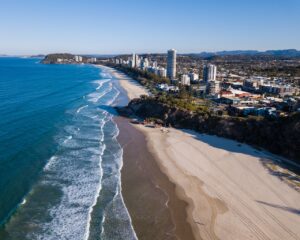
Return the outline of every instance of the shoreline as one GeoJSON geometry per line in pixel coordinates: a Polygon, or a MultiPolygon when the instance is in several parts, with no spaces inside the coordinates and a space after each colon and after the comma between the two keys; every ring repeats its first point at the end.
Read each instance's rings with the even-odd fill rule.
{"type": "Polygon", "coordinates": [[[147,240],[158,239],[195,239],[193,235],[191,227],[186,220],[187,216],[186,212],[187,204],[177,197],[176,187],[161,170],[152,153],[149,151],[147,141],[144,134],[129,123],[128,119],[121,117],[115,117],[115,121],[120,129],[120,133],[118,139],[123,149],[123,167],[121,172],[122,184],[122,194],[127,208],[130,214],[134,229],[139,239],[147,240]]]}
{"type": "MultiPolygon", "coordinates": [[[[121,171],[122,193],[124,201],[130,215],[134,230],[139,239],[163,239],[167,240],[176,239],[187,239],[191,240],[195,239],[190,225],[186,220],[187,216],[186,211],[187,205],[184,201],[178,198],[176,191],[176,187],[160,169],[156,160],[148,148],[146,137],[142,131],[140,131],[130,124],[129,119],[117,116],[113,118],[117,124],[120,131],[118,139],[123,149],[123,166],[121,171]]],[[[127,96],[128,101],[143,94],[148,95],[148,91],[129,77],[111,68],[105,66],[101,66],[118,81],[120,86],[127,96]]]]}
{"type": "MultiPolygon", "coordinates": [[[[176,197],[187,204],[186,211],[188,224],[193,229],[194,239],[300,239],[300,231],[298,227],[300,223],[300,194],[279,177],[285,174],[289,177],[294,177],[293,173],[265,167],[265,163],[271,163],[277,166],[273,156],[256,150],[248,145],[222,138],[183,130],[171,129],[169,133],[163,133],[158,129],[147,128],[140,125],[130,126],[143,133],[147,144],[147,149],[153,156],[161,172],[175,185],[176,197]]],[[[132,93],[135,89],[120,84],[132,96],[137,92],[132,93]]]]}

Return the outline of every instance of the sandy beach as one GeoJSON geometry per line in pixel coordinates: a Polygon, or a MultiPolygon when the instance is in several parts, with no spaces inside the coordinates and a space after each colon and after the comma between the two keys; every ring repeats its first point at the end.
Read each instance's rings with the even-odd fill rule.
{"type": "Polygon", "coordinates": [[[100,65],[100,67],[105,69],[114,77],[118,79],[118,81],[123,89],[126,91],[127,95],[130,100],[135,98],[139,98],[142,95],[149,95],[149,92],[138,83],[134,80],[123,73],[112,68],[100,65]]]}
{"type": "Polygon", "coordinates": [[[270,174],[268,170],[263,166],[262,161],[266,161],[267,156],[246,145],[239,145],[233,141],[213,136],[202,135],[192,132],[186,132],[174,129],[167,134],[162,134],[159,129],[152,129],[141,126],[138,128],[145,133],[150,151],[155,154],[158,163],[163,171],[176,186],[177,194],[188,203],[188,218],[197,239],[300,239],[300,194],[277,177],[270,174]]]}
{"type": "MultiPolygon", "coordinates": [[[[226,139],[183,130],[171,129],[169,133],[163,133],[158,129],[148,128],[141,125],[134,125],[133,127],[143,133],[148,150],[160,170],[174,186],[176,196],[185,203],[186,215],[182,214],[178,216],[171,221],[176,230],[180,224],[177,218],[181,218],[182,223],[188,222],[193,232],[193,238],[198,239],[278,239],[300,239],[300,193],[284,181],[276,174],[266,167],[266,163],[273,163],[272,156],[265,152],[257,150],[247,145],[226,139]]],[[[120,74],[114,73],[121,79],[120,84],[127,92],[130,99],[146,93],[143,88],[120,74]]],[[[191,239],[178,236],[179,239],[191,239]]],[[[172,210],[169,211],[172,220],[172,210]]],[[[128,210],[132,217],[132,211],[128,210]]],[[[151,238],[155,239],[166,239],[164,238],[151,238]]],[[[147,239],[142,237],[139,239],[147,239]]]]}

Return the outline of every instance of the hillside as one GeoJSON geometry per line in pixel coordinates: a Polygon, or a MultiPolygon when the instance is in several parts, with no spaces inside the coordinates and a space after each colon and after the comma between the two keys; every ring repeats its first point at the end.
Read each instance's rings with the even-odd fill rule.
{"type": "Polygon", "coordinates": [[[187,110],[172,106],[162,102],[158,99],[153,97],[142,97],[144,98],[132,100],[126,108],[119,109],[120,114],[129,116],[133,114],[143,118],[156,118],[168,125],[171,125],[175,127],[195,130],[199,132],[215,135],[235,140],[266,149],[273,153],[281,155],[294,160],[295,161],[300,164],[300,113],[296,113],[289,117],[284,117],[274,120],[270,119],[248,118],[243,118],[227,116],[220,116],[212,115],[208,112],[204,111],[203,112],[199,111],[195,113],[187,110]]]}
{"type": "Polygon", "coordinates": [[[46,55],[44,59],[43,58],[42,63],[47,64],[54,64],[58,62],[58,59],[61,59],[74,60],[74,58],[75,56],[71,54],[67,53],[55,53],[57,54],[52,54],[46,55]]]}

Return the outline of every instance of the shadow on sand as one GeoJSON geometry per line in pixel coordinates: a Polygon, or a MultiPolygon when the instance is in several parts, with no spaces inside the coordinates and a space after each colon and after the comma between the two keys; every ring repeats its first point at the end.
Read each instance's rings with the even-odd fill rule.
{"type": "Polygon", "coordinates": [[[198,133],[191,130],[182,130],[189,134],[194,138],[203,142],[215,148],[222,149],[229,152],[237,153],[249,155],[259,159],[264,167],[268,170],[268,172],[274,176],[278,177],[282,180],[287,179],[291,181],[300,182],[300,165],[294,163],[289,160],[264,150],[258,150],[253,147],[249,145],[232,140],[216,136],[198,133]],[[278,166],[283,169],[279,169],[276,167],[273,168],[268,165],[273,164],[278,166]]]}
{"type": "Polygon", "coordinates": [[[300,209],[297,209],[288,207],[282,206],[275,204],[268,203],[263,201],[258,201],[257,199],[256,203],[257,202],[264,205],[275,208],[283,210],[297,215],[300,215],[300,209]]]}

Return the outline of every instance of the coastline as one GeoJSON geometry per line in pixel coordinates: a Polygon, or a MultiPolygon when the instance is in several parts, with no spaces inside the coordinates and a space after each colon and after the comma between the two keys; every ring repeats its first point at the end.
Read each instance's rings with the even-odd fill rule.
{"type": "MultiPolygon", "coordinates": [[[[171,129],[169,133],[161,133],[159,129],[155,129],[130,125],[145,136],[145,142],[139,143],[147,146],[147,151],[150,152],[159,169],[175,187],[176,197],[185,203],[188,225],[192,228],[194,239],[300,239],[300,231],[298,227],[300,223],[299,211],[300,207],[300,194],[279,178],[276,171],[272,172],[264,164],[270,162],[274,164],[272,156],[256,150],[247,145],[226,139],[197,133],[190,131],[171,129]]],[[[136,83],[132,84],[132,81],[120,81],[120,85],[127,91],[130,99],[138,95],[139,91],[143,88],[136,83]]],[[[129,210],[136,232],[140,231],[136,227],[135,220],[129,206],[129,210]]],[[[178,222],[187,222],[181,217],[178,222]]],[[[124,170],[127,169],[124,157],[124,170]]]]}
{"type": "MultiPolygon", "coordinates": [[[[163,239],[167,240],[176,239],[187,239],[191,240],[195,239],[190,225],[185,219],[187,219],[186,209],[187,205],[184,201],[178,198],[176,191],[175,186],[161,170],[149,149],[144,133],[140,131],[130,124],[129,119],[117,116],[113,118],[117,124],[120,131],[118,139],[123,149],[123,166],[121,171],[122,185],[122,193],[124,201],[130,215],[135,232],[139,239],[163,239]]],[[[120,86],[125,92],[129,100],[140,97],[140,95],[149,95],[148,91],[126,75],[108,67],[100,66],[103,68],[117,80],[120,86]]]]}
{"type": "Polygon", "coordinates": [[[187,205],[185,202],[178,198],[176,191],[176,187],[160,169],[153,155],[149,150],[147,145],[147,141],[144,134],[129,123],[128,119],[116,116],[115,120],[120,130],[118,141],[122,144],[123,152],[122,185],[122,194],[127,208],[130,214],[135,231],[139,239],[147,240],[158,239],[187,239],[191,240],[194,239],[191,227],[185,219],[187,219],[186,209],[187,205]]]}

